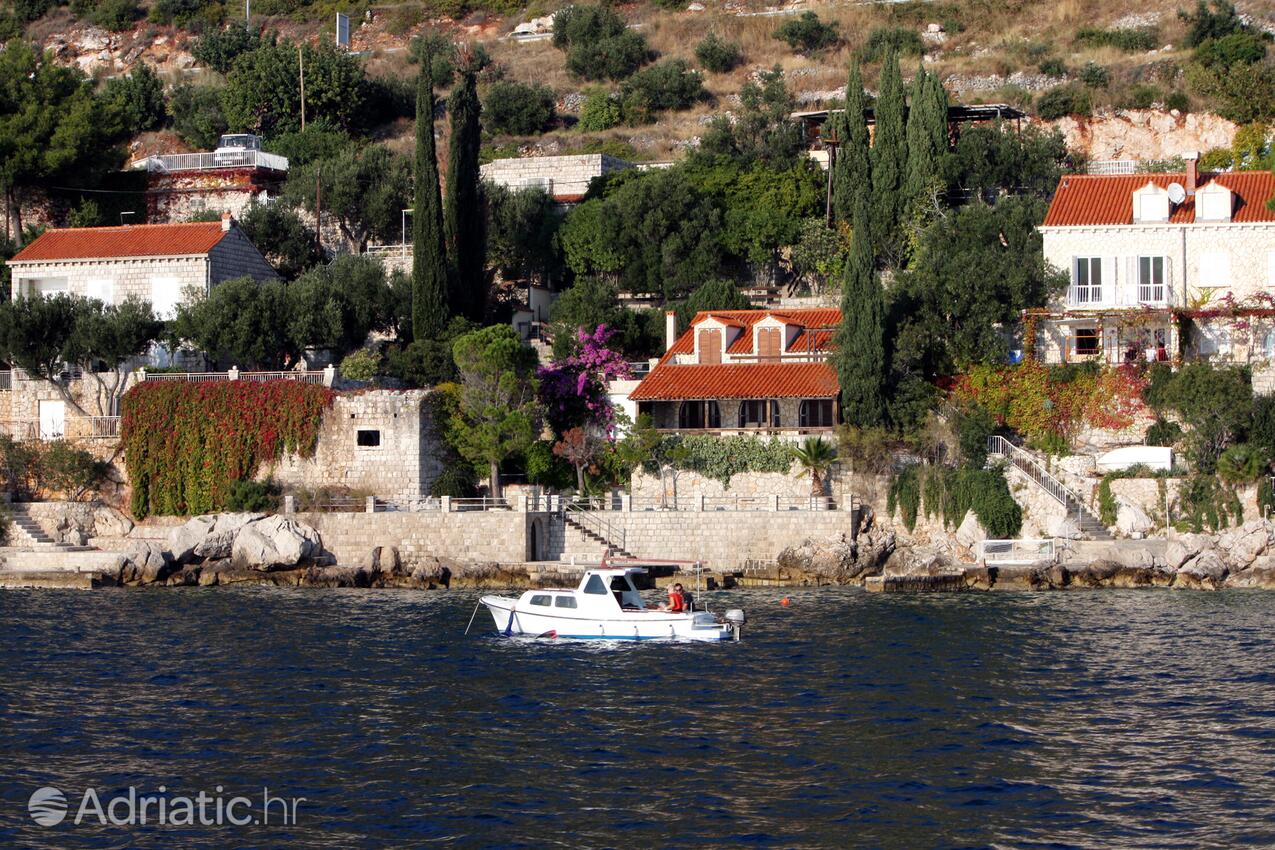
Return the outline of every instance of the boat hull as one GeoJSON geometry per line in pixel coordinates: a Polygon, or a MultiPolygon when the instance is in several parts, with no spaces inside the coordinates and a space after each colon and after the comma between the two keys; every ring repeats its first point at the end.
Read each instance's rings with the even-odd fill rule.
{"type": "Polygon", "coordinates": [[[733,633],[728,625],[718,623],[706,612],[686,613],[650,611],[626,612],[607,618],[538,613],[519,608],[516,599],[502,597],[484,596],[481,601],[487,608],[499,633],[509,635],[552,637],[562,639],[635,641],[657,640],[714,642],[733,639],[733,633]]]}

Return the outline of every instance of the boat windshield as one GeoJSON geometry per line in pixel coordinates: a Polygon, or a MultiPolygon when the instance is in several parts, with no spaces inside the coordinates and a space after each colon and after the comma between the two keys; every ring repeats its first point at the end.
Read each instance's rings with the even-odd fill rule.
{"type": "Polygon", "coordinates": [[[627,575],[617,575],[611,579],[611,590],[621,608],[640,610],[644,608],[644,604],[639,593],[634,587],[627,575]]]}

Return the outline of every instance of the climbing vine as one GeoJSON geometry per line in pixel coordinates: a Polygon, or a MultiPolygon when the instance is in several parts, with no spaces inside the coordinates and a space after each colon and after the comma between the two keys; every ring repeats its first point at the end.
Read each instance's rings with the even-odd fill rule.
{"type": "Polygon", "coordinates": [[[676,469],[695,472],[729,486],[732,475],[750,472],[789,473],[794,459],[792,446],[777,439],[763,440],[749,436],[736,436],[721,438],[705,435],[696,435],[683,438],[671,437],[663,440],[654,458],[645,463],[649,472],[657,472],[662,460],[676,469]]]}
{"type": "Polygon", "coordinates": [[[892,481],[887,496],[887,510],[892,516],[898,508],[906,528],[910,531],[914,529],[918,514],[923,510],[927,517],[941,517],[946,526],[952,527],[960,524],[971,509],[992,538],[1015,538],[1021,529],[1022,511],[1010,493],[1002,469],[962,469],[947,467],[913,465],[901,470],[892,481]]]}
{"type": "Polygon", "coordinates": [[[123,398],[121,436],[132,493],[131,510],[138,519],[152,514],[181,515],[204,513],[223,508],[233,483],[252,477],[262,463],[279,460],[286,450],[308,458],[314,452],[323,411],[330,405],[334,393],[325,387],[291,382],[256,383],[244,381],[205,383],[147,381],[135,387],[123,398]]]}

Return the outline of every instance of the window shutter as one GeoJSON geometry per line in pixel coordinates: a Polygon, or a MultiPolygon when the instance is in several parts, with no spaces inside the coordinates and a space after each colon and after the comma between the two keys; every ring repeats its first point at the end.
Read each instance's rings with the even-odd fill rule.
{"type": "Polygon", "coordinates": [[[722,360],[721,331],[716,329],[701,329],[699,333],[699,363],[713,365],[720,364],[722,360]]]}

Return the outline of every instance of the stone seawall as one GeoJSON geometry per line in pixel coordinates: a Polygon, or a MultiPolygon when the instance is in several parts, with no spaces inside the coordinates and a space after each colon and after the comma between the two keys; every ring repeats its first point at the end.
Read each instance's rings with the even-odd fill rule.
{"type": "Polygon", "coordinates": [[[433,558],[472,563],[494,562],[517,563],[528,560],[528,527],[531,520],[545,515],[510,511],[457,512],[423,511],[419,512],[356,513],[297,513],[295,519],[319,531],[325,549],[341,564],[354,564],[367,557],[374,547],[395,547],[404,563],[419,563],[433,558]]]}

